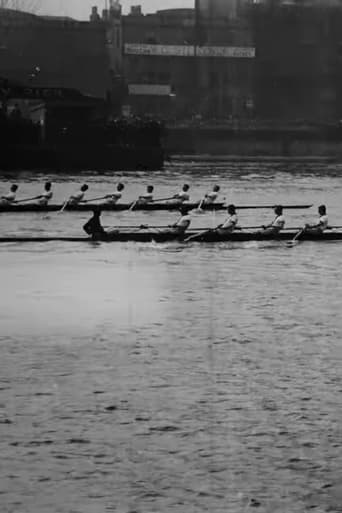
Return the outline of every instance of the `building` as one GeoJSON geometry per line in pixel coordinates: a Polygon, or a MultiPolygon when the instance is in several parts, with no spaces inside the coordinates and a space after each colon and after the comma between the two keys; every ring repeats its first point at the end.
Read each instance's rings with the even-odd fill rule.
{"type": "Polygon", "coordinates": [[[272,119],[276,122],[293,120],[318,123],[330,123],[342,118],[342,40],[340,28],[342,24],[342,10],[340,6],[334,5],[324,6],[320,3],[272,3],[253,5],[253,16],[254,38],[257,50],[256,55],[256,76],[255,87],[256,109],[259,118],[272,119]]]}
{"type": "Polygon", "coordinates": [[[241,3],[245,0],[196,0],[196,5],[198,14],[202,19],[209,20],[216,20],[220,19],[227,21],[237,18],[239,11],[243,4],[241,3]]]}
{"type": "Polygon", "coordinates": [[[106,29],[104,23],[97,19],[93,11],[93,22],[80,22],[69,18],[43,17],[14,10],[0,9],[0,76],[31,86],[38,87],[69,88],[76,89],[87,95],[105,99],[111,87],[109,57],[106,48],[106,29]]]}
{"type": "Polygon", "coordinates": [[[199,119],[214,119],[248,118],[254,115],[254,70],[255,52],[249,22],[244,20],[215,17],[205,18],[193,9],[178,9],[160,10],[153,14],[144,15],[138,6],[122,19],[124,48],[123,68],[129,91],[128,101],[133,113],[160,116],[168,119],[187,120],[195,117],[199,119]]]}
{"type": "MultiPolygon", "coordinates": [[[[122,20],[122,8],[120,3],[116,0],[110,0],[109,4],[109,8],[102,11],[102,21],[105,27],[106,33],[106,48],[109,61],[109,66],[111,86],[110,101],[112,115],[120,115],[122,110],[122,105],[124,102],[127,95],[127,89],[123,74],[123,64],[122,59],[123,55],[122,20]]],[[[97,10],[97,8],[93,8],[90,20],[94,16],[99,17],[97,10]]]]}

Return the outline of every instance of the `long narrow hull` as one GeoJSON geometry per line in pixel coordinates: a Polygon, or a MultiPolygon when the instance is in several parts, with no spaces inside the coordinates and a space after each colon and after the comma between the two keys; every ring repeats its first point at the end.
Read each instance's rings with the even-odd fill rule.
{"type": "MultiPolygon", "coordinates": [[[[201,201],[188,203],[172,202],[157,202],[142,204],[123,203],[111,204],[107,203],[101,204],[96,204],[92,203],[68,205],[63,209],[63,204],[53,204],[42,206],[35,204],[28,204],[0,205],[0,212],[56,212],[62,209],[66,211],[90,211],[99,206],[104,211],[117,211],[138,210],[142,211],[177,210],[183,205],[189,208],[189,210],[199,208],[201,201]]],[[[201,205],[201,209],[210,211],[217,210],[223,210],[227,208],[226,204],[221,202],[205,205],[201,205]]],[[[273,208],[273,205],[241,205],[236,207],[238,209],[248,209],[273,208]]],[[[289,209],[304,209],[309,208],[313,205],[285,205],[284,208],[289,209]]]]}
{"type": "MultiPolygon", "coordinates": [[[[276,236],[259,232],[254,232],[242,231],[221,235],[213,231],[208,233],[204,231],[202,235],[195,231],[187,232],[183,235],[178,235],[170,232],[152,231],[122,231],[110,233],[105,237],[97,240],[103,242],[155,242],[159,243],[172,241],[179,242],[202,242],[206,243],[223,242],[271,241],[291,241],[295,236],[297,232],[293,231],[286,231],[282,232],[276,236]]],[[[60,236],[42,236],[38,237],[18,236],[0,237],[0,243],[33,242],[38,242],[38,243],[55,241],[70,242],[95,242],[90,238],[84,237],[60,236]]],[[[322,242],[342,240],[342,232],[332,230],[321,233],[305,233],[300,236],[299,240],[322,242]]]]}

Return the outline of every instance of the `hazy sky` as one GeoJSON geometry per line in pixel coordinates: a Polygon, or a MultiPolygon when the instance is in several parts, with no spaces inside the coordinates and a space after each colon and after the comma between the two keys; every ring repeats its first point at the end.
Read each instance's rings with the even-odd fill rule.
{"type": "MultiPolygon", "coordinates": [[[[40,0],[39,3],[41,6],[40,12],[49,14],[69,16],[81,19],[87,19],[91,10],[91,6],[98,5],[100,12],[105,4],[105,0],[40,0]]],[[[121,3],[125,12],[129,11],[131,5],[142,5],[144,12],[152,12],[159,9],[177,7],[192,7],[194,3],[194,0],[122,0],[121,3]]]]}

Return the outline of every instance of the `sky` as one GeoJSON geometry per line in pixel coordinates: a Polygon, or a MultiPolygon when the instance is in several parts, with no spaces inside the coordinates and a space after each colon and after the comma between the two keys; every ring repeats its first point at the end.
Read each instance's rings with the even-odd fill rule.
{"type": "MultiPolygon", "coordinates": [[[[63,16],[70,16],[79,19],[88,19],[91,8],[94,5],[98,5],[100,12],[105,4],[105,0],[40,0],[40,12],[44,14],[49,14],[63,16]]],[[[130,5],[142,5],[143,12],[153,12],[165,8],[193,7],[194,0],[122,0],[121,3],[126,14],[130,9],[130,5]]]]}

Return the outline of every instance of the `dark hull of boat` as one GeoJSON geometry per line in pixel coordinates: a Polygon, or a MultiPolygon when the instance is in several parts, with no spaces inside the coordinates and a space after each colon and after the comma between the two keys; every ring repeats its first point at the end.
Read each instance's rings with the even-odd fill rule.
{"type": "MultiPolygon", "coordinates": [[[[200,201],[182,204],[175,202],[158,202],[143,204],[137,204],[132,207],[133,203],[102,204],[88,203],[84,204],[68,205],[63,209],[66,211],[91,211],[96,207],[100,207],[102,211],[126,211],[130,209],[135,210],[147,211],[170,210],[178,210],[183,205],[189,208],[189,210],[198,208],[200,204],[200,201]]],[[[55,212],[59,211],[63,208],[63,204],[52,204],[45,206],[40,206],[36,204],[16,204],[14,205],[0,205],[0,212],[55,212]]],[[[202,205],[200,209],[209,211],[226,209],[226,203],[218,203],[220,202],[209,205],[202,205]]],[[[258,206],[254,205],[242,205],[235,208],[240,209],[258,209],[263,208],[268,209],[274,207],[271,205],[258,206]]],[[[313,205],[289,205],[283,207],[287,209],[302,209],[309,208],[313,205]]]]}
{"type": "MultiPolygon", "coordinates": [[[[90,238],[85,237],[41,236],[37,237],[21,236],[16,236],[0,237],[0,243],[35,242],[41,243],[54,241],[69,242],[153,242],[161,243],[173,241],[182,243],[191,242],[213,243],[216,242],[237,242],[260,241],[272,241],[277,242],[293,240],[297,232],[293,231],[284,231],[276,236],[259,232],[237,232],[229,234],[221,235],[215,232],[205,233],[199,236],[197,231],[188,232],[183,235],[178,235],[169,232],[153,231],[137,231],[135,232],[125,231],[110,233],[104,238],[95,241],[90,238]],[[189,240],[187,239],[196,235],[195,239],[189,240]]],[[[321,234],[317,233],[306,233],[301,235],[298,240],[322,242],[342,240],[342,232],[331,230],[321,234]]]]}

